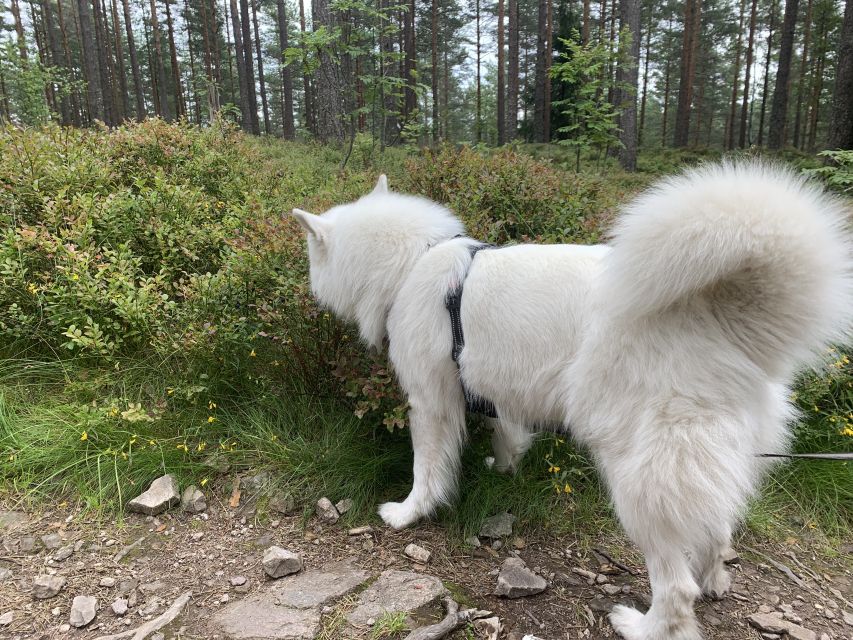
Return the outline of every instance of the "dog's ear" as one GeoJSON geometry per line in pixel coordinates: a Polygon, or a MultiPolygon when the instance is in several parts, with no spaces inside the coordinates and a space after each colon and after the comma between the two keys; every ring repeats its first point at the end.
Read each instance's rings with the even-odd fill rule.
{"type": "Polygon", "coordinates": [[[371,194],[386,194],[389,192],[387,176],[385,174],[381,174],[375,187],[371,194]]]}
{"type": "Polygon", "coordinates": [[[328,221],[318,216],[297,208],[293,208],[292,214],[306,231],[318,241],[323,242],[328,235],[331,226],[328,221]]]}

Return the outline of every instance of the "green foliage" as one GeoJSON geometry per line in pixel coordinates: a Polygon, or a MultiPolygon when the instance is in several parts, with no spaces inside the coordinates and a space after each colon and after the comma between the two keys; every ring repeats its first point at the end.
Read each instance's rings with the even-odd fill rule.
{"type": "Polygon", "coordinates": [[[46,124],[52,116],[45,95],[46,85],[55,85],[58,98],[70,92],[70,84],[66,76],[66,72],[53,67],[46,67],[36,60],[22,59],[18,49],[12,40],[7,40],[0,51],[0,75],[3,79],[6,93],[1,97],[8,99],[10,110],[21,124],[30,125],[46,124]]]}
{"type": "Polygon", "coordinates": [[[818,156],[828,159],[829,163],[821,167],[804,171],[809,175],[819,177],[830,187],[846,194],[853,194],[853,150],[842,150],[827,150],[819,153],[818,156]]]}

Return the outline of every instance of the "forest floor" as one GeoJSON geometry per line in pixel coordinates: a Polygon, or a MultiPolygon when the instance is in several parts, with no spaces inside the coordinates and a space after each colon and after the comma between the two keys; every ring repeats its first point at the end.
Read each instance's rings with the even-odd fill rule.
{"type": "MultiPolygon", "coordinates": [[[[431,623],[443,616],[441,598],[424,590],[418,603],[402,604],[405,594],[393,593],[387,609],[404,609],[410,616],[378,616],[354,626],[346,619],[366,596],[358,593],[386,570],[413,572],[408,584],[415,590],[426,589],[434,575],[461,606],[489,610],[500,619],[502,631],[493,636],[480,625],[467,625],[448,637],[457,639],[492,638],[519,640],[528,633],[544,640],[616,637],[605,616],[613,604],[626,603],[648,608],[649,582],[639,552],[617,533],[602,532],[591,547],[588,532],[559,537],[509,536],[497,544],[481,537],[482,547],[451,545],[444,529],[428,522],[400,532],[373,524],[368,532],[352,535],[346,526],[322,524],[315,516],[285,515],[272,519],[257,516],[254,498],[245,493],[240,503],[211,493],[207,509],[201,514],[187,514],[178,507],[156,516],[129,514],[119,522],[94,521],[64,505],[36,512],[0,510],[0,532],[3,547],[0,566],[0,637],[13,639],[96,638],[132,631],[166,611],[182,593],[190,593],[189,603],[170,624],[146,637],[158,639],[245,638],[405,638],[408,628],[431,623]],[[299,592],[321,584],[322,572],[341,560],[349,572],[363,570],[354,582],[316,600],[316,620],[293,631],[292,622],[277,619],[288,589],[302,575],[299,592]],[[494,596],[497,575],[504,561],[514,555],[548,582],[543,593],[513,600],[494,596]],[[301,554],[305,565],[300,573],[273,581],[265,575],[261,557],[272,544],[301,554]],[[77,595],[97,598],[97,617],[83,628],[69,627],[72,602],[77,595]],[[32,582],[39,575],[62,576],[67,582],[54,597],[34,599],[32,582]],[[410,559],[403,550],[412,542],[432,552],[426,565],[410,559]],[[113,612],[112,603],[123,598],[130,608],[121,616],[113,612]]],[[[747,532],[734,544],[739,557],[730,564],[734,588],[723,599],[697,601],[696,611],[707,639],[781,638],[785,634],[761,632],[747,618],[764,612],[792,624],[787,637],[820,640],[852,640],[853,632],[853,544],[828,550],[818,538],[810,539],[807,533],[779,541],[760,540],[747,532]]]]}

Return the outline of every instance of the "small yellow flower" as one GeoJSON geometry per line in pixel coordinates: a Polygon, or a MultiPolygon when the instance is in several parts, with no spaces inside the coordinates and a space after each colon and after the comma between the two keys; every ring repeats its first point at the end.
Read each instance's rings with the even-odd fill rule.
{"type": "Polygon", "coordinates": [[[136,443],[138,439],[138,436],[135,434],[134,433],[129,441],[129,444],[132,445],[136,443]]]}
{"type": "Polygon", "coordinates": [[[215,402],[211,401],[210,401],[208,406],[211,410],[216,408],[217,406],[215,402]]]}
{"type": "Polygon", "coordinates": [[[156,444],[157,444],[155,440],[152,439],[148,441],[148,444],[151,446],[156,446],[156,444]]]}
{"type": "Polygon", "coordinates": [[[207,445],[206,446],[206,442],[199,442],[197,446],[197,451],[200,452],[204,451],[207,445]]]}
{"type": "Polygon", "coordinates": [[[207,420],[208,423],[212,423],[216,421],[216,418],[213,416],[209,416],[207,420]]]}
{"type": "Polygon", "coordinates": [[[839,433],[842,435],[849,436],[853,437],[853,428],[848,427],[844,427],[846,428],[839,433]]]}
{"type": "Polygon", "coordinates": [[[79,275],[75,273],[73,275],[72,273],[71,279],[75,281],[79,280],[79,275]]]}
{"type": "Polygon", "coordinates": [[[186,444],[179,444],[175,446],[177,449],[182,450],[185,452],[188,452],[188,448],[186,444]]]}
{"type": "Polygon", "coordinates": [[[167,394],[169,395],[173,395],[175,390],[173,389],[175,388],[168,388],[167,390],[167,394]]]}
{"type": "Polygon", "coordinates": [[[200,482],[200,484],[203,488],[208,482],[208,478],[204,477],[200,482]]]}
{"type": "Polygon", "coordinates": [[[33,283],[29,283],[27,286],[27,290],[33,295],[35,295],[38,291],[38,287],[33,283]]]}
{"type": "Polygon", "coordinates": [[[122,452],[122,454],[121,455],[124,460],[127,460],[128,456],[126,452],[122,452]]]}
{"type": "Polygon", "coordinates": [[[568,483],[564,485],[563,492],[567,494],[568,494],[572,492],[572,488],[568,483]]]}
{"type": "Polygon", "coordinates": [[[552,465],[550,466],[549,467],[549,472],[552,473],[558,473],[560,472],[560,468],[561,467],[552,465]]]}
{"type": "Polygon", "coordinates": [[[81,434],[80,439],[81,441],[85,441],[88,440],[88,435],[87,431],[84,430],[81,434]]]}
{"type": "Polygon", "coordinates": [[[256,357],[257,354],[256,353],[255,349],[252,349],[249,355],[251,356],[249,357],[256,357]]]}

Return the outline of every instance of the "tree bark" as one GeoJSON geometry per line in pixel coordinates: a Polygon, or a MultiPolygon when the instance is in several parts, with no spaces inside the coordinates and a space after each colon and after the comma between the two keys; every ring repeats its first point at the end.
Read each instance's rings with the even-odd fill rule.
{"type": "Polygon", "coordinates": [[[685,7],[684,30],[682,44],[682,55],[674,138],[674,147],[686,147],[689,139],[690,110],[692,102],[693,88],[695,77],[695,64],[698,41],[698,35],[701,16],[701,0],[687,0],[685,7]]]}
{"type": "Polygon", "coordinates": [[[288,20],[284,0],[277,0],[277,17],[279,36],[279,47],[281,51],[279,58],[282,98],[282,122],[283,138],[291,140],[295,138],[295,130],[293,114],[293,90],[291,70],[284,60],[284,52],[289,48],[288,37],[288,20]]]}
{"type": "Polygon", "coordinates": [[[504,0],[498,0],[497,43],[497,140],[498,147],[506,143],[505,129],[506,125],[505,100],[506,96],[505,77],[505,65],[506,67],[504,38],[505,32],[505,21],[504,0]]]}
{"type": "Polygon", "coordinates": [[[167,22],[167,31],[170,54],[171,69],[174,87],[175,113],[176,120],[186,116],[186,104],[185,106],[180,72],[174,35],[174,30],[170,6],[170,0],[164,0],[167,22]]]}
{"type": "Polygon", "coordinates": [[[480,0],[476,0],[475,5],[476,45],[476,92],[475,137],[477,143],[480,143],[482,139],[482,98],[481,75],[481,29],[480,0]]]}
{"type": "Polygon", "coordinates": [[[776,0],[772,0],[770,10],[770,14],[767,45],[767,49],[765,61],[761,107],[760,113],[758,137],[757,142],[758,146],[762,146],[764,139],[764,129],[767,99],[769,84],[769,69],[772,56],[774,27],[775,27],[776,7],[776,0]]]}
{"type": "Polygon", "coordinates": [[[256,135],[260,135],[260,128],[258,114],[258,109],[254,71],[250,17],[248,0],[240,0],[240,13],[242,32],[244,75],[246,80],[247,98],[248,103],[251,132],[256,135]]]}
{"type": "Polygon", "coordinates": [[[168,104],[165,67],[163,63],[159,24],[155,0],[150,0],[151,22],[152,37],[154,52],[154,58],[151,62],[152,67],[151,72],[154,78],[155,98],[156,114],[168,121],[172,120],[171,112],[168,104]]]}
{"type": "Polygon", "coordinates": [[[87,107],[89,124],[97,119],[104,120],[101,101],[102,96],[98,55],[96,51],[89,0],[77,0],[78,11],[84,72],[87,85],[87,107]]]}
{"type": "Polygon", "coordinates": [[[545,111],[546,107],[547,71],[547,58],[549,54],[547,48],[548,0],[538,0],[537,49],[535,65],[534,105],[533,124],[533,141],[538,142],[547,142],[545,111]]]}
{"type": "Polygon", "coordinates": [[[18,0],[12,0],[10,8],[13,16],[14,24],[17,37],[17,43],[19,51],[19,55],[22,61],[28,61],[28,52],[26,44],[25,34],[22,22],[19,4],[18,0]]]}
{"type": "Polygon", "coordinates": [[[113,33],[116,62],[117,77],[121,103],[121,110],[123,119],[127,119],[131,111],[128,94],[128,89],[126,73],[124,62],[124,54],[121,33],[121,24],[117,7],[116,0],[111,0],[111,14],[113,25],[113,33]]]}
{"type": "Polygon", "coordinates": [[[637,96],[638,74],[640,47],[640,0],[619,0],[620,22],[623,29],[627,28],[630,35],[630,46],[627,63],[620,63],[617,72],[617,83],[631,88],[626,90],[620,89],[618,93],[623,110],[620,116],[621,131],[620,140],[623,145],[619,152],[620,165],[627,171],[637,171],[637,150],[638,144],[637,121],[637,96]]]}
{"type": "Polygon", "coordinates": [[[853,149],[853,0],[846,0],[844,16],[840,33],[837,57],[836,78],[829,129],[828,145],[829,149],[853,149]]]}
{"type": "MultiPolygon", "coordinates": [[[[303,71],[304,108],[304,112],[305,125],[307,129],[316,135],[314,100],[312,84],[307,72],[303,71]]],[[[300,22],[300,28],[303,39],[306,32],[306,23],[304,9],[304,0],[299,0],[300,22]]],[[[302,46],[304,53],[304,60],[307,60],[307,50],[304,44],[302,46]]]]}
{"type": "Polygon", "coordinates": [[[807,73],[808,66],[813,7],[813,0],[808,0],[806,14],[804,29],[803,48],[801,54],[799,78],[797,86],[797,101],[794,116],[794,125],[793,142],[794,146],[800,146],[800,139],[803,102],[803,98],[808,86],[807,73]]]}
{"type": "MultiPolygon", "coordinates": [[[[343,82],[339,64],[328,47],[322,47],[318,54],[319,63],[314,80],[314,97],[316,101],[315,117],[316,135],[321,142],[335,141],[339,143],[344,140],[345,132],[343,119],[344,115],[343,82]]],[[[312,0],[312,14],[313,28],[316,30],[323,26],[331,29],[336,26],[337,20],[329,5],[329,0],[312,0]]]]}
{"type": "Polygon", "coordinates": [[[136,119],[141,122],[146,116],[146,110],[137,51],[135,43],[128,0],[122,0],[123,13],[128,47],[128,51],[131,65],[131,71],[134,87],[134,92],[136,108],[136,119]]]}
{"type": "Polygon", "coordinates": [[[648,80],[649,74],[650,48],[654,9],[650,7],[648,13],[648,21],[646,27],[646,37],[643,78],[643,83],[638,132],[638,147],[642,145],[643,134],[645,123],[646,108],[648,93],[648,80]]]}
{"type": "Polygon", "coordinates": [[[258,76],[261,96],[263,119],[264,117],[264,130],[266,135],[270,135],[271,131],[270,124],[270,117],[263,66],[263,58],[261,48],[257,15],[257,0],[252,0],[252,18],[255,43],[255,50],[257,58],[258,70],[258,76]]]}
{"type": "Polygon", "coordinates": [[[236,0],[230,0],[231,18],[234,38],[239,89],[239,99],[241,114],[241,125],[244,131],[249,132],[253,132],[248,95],[247,79],[245,71],[244,54],[244,50],[242,38],[242,30],[236,0]]]}
{"type": "MultiPolygon", "coordinates": [[[[42,0],[41,7],[44,24],[50,50],[50,55],[52,60],[52,64],[58,67],[64,67],[70,79],[72,71],[71,66],[64,58],[56,25],[51,4],[48,0],[42,0]]],[[[63,126],[71,126],[73,118],[70,95],[67,92],[59,98],[60,122],[63,126]]]]}
{"type": "Polygon", "coordinates": [[[95,31],[95,40],[97,49],[99,53],[101,86],[103,93],[102,97],[105,123],[111,126],[118,124],[120,117],[118,110],[114,85],[115,72],[111,50],[110,40],[106,26],[106,20],[100,0],[92,0],[95,31]]]}
{"type": "Polygon", "coordinates": [[[582,34],[581,32],[582,43],[584,46],[588,44],[590,35],[590,0],[582,0],[582,34]]]}
{"type": "Polygon", "coordinates": [[[757,15],[757,0],[752,0],[748,40],[745,63],[745,69],[744,86],[741,109],[739,138],[738,143],[740,148],[745,148],[747,144],[747,127],[749,108],[749,99],[751,72],[753,62],[754,48],[754,40],[757,15]]]}
{"type": "Polygon", "coordinates": [[[518,0],[508,0],[508,82],[506,112],[506,121],[505,134],[508,142],[517,138],[518,124],[519,78],[520,74],[519,63],[519,13],[518,0]]]}
{"type": "MultiPolygon", "coordinates": [[[[666,58],[664,73],[664,87],[663,106],[662,123],[661,146],[666,148],[667,142],[667,133],[669,109],[671,81],[671,60],[668,55],[666,58]]],[[[667,31],[667,36],[671,35],[672,29],[672,19],[670,18],[667,31]]]]}
{"type": "Polygon", "coordinates": [[[780,52],[769,122],[768,145],[770,149],[777,150],[781,149],[785,143],[790,77],[794,36],[799,0],[786,0],[784,17],[781,31],[780,52]]]}
{"type": "Polygon", "coordinates": [[[404,111],[407,120],[411,118],[417,109],[417,94],[416,90],[417,80],[417,62],[415,16],[415,0],[410,0],[405,11],[404,21],[405,69],[405,78],[406,86],[405,90],[404,111]]]}
{"type": "Polygon", "coordinates": [[[729,114],[727,121],[726,132],[726,138],[725,149],[734,149],[736,118],[736,112],[739,84],[740,62],[744,21],[745,21],[746,0],[741,0],[740,4],[739,21],[735,51],[731,98],[729,114]]]}
{"type": "Polygon", "coordinates": [[[432,100],[432,131],[433,143],[437,144],[440,138],[439,102],[438,85],[438,47],[437,42],[438,20],[438,0],[432,0],[431,7],[431,78],[432,100]]]}

